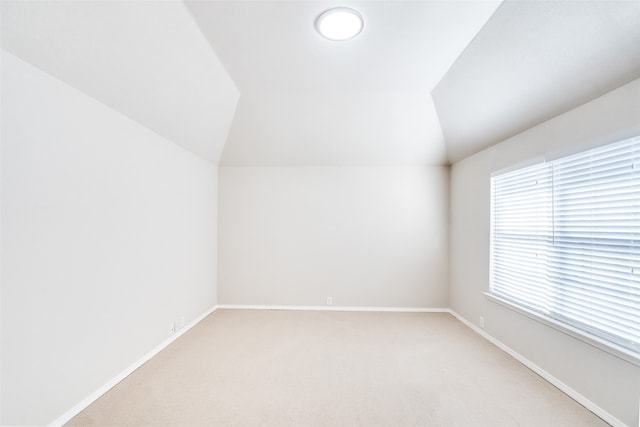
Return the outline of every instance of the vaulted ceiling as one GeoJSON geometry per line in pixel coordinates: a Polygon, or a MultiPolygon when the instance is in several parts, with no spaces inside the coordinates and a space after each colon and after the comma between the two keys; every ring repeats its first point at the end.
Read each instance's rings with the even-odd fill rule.
{"type": "Polygon", "coordinates": [[[497,11],[432,92],[447,143],[449,160],[455,161],[569,110],[635,79],[640,77],[640,0],[628,1],[506,1],[497,11]]]}
{"type": "Polygon", "coordinates": [[[155,1],[46,1],[0,1],[2,48],[109,106],[161,135],[216,163],[225,143],[239,94],[232,80],[182,3],[155,1]]]}
{"type": "Polygon", "coordinates": [[[2,1],[2,48],[32,64],[178,144],[215,163],[225,165],[361,165],[448,164],[640,77],[640,1],[498,1],[245,1],[17,1],[2,1]],[[317,34],[312,23],[321,12],[333,6],[349,6],[359,10],[365,20],[364,32],[349,42],[330,42],[317,34]]]}

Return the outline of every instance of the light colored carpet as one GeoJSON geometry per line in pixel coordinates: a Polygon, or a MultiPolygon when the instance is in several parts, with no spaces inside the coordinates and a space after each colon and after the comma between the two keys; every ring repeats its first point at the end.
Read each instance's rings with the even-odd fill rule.
{"type": "Polygon", "coordinates": [[[602,420],[466,327],[449,314],[218,310],[199,324],[73,419],[69,426],[368,426],[607,426],[602,420]]]}

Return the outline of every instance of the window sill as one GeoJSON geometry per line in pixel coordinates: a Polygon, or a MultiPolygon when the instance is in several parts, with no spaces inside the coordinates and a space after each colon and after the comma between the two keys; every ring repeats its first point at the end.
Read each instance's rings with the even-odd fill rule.
{"type": "Polygon", "coordinates": [[[633,351],[609,342],[589,334],[571,326],[561,323],[551,318],[519,306],[507,300],[488,292],[483,293],[488,300],[506,307],[536,321],[552,328],[592,346],[628,362],[640,367],[640,354],[633,351]]]}

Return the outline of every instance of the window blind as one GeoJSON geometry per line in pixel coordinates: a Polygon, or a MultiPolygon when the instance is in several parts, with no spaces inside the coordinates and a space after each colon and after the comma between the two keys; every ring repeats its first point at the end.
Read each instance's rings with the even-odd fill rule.
{"type": "Polygon", "coordinates": [[[516,304],[633,351],[640,353],[640,136],[574,155],[495,176],[491,179],[491,293],[516,304]]]}

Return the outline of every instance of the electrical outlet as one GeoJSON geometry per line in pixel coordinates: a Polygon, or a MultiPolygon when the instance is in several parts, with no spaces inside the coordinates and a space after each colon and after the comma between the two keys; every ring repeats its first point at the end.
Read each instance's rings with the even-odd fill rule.
{"type": "Polygon", "coordinates": [[[484,320],[484,317],[481,316],[480,319],[480,326],[483,330],[485,326],[484,320]]]}
{"type": "Polygon", "coordinates": [[[333,298],[331,297],[327,297],[327,305],[332,305],[333,303],[333,298]]]}
{"type": "Polygon", "coordinates": [[[174,322],[172,322],[170,323],[169,334],[172,335],[176,332],[176,326],[174,322]]]}

